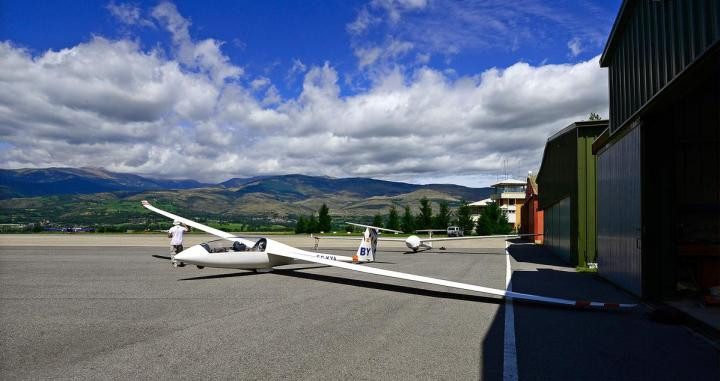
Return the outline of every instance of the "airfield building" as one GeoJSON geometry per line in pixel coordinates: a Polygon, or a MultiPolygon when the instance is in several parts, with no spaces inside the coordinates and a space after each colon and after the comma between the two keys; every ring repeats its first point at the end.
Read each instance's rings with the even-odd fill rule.
{"type": "Polygon", "coordinates": [[[521,209],[525,199],[525,192],[526,182],[512,179],[507,179],[490,186],[495,189],[490,198],[493,201],[498,203],[501,209],[506,213],[509,223],[513,229],[519,229],[521,222],[521,209]]]}
{"type": "Polygon", "coordinates": [[[546,143],[540,169],[537,176],[538,194],[538,209],[543,211],[544,245],[552,252],[573,265],[587,266],[587,262],[596,262],[596,163],[592,151],[592,143],[601,132],[608,127],[608,120],[575,122],[550,137],[546,143]]]}
{"type": "Polygon", "coordinates": [[[468,206],[470,207],[471,219],[476,223],[485,207],[489,202],[493,202],[491,198],[487,198],[482,200],[470,203],[468,206]]]}
{"type": "MultiPolygon", "coordinates": [[[[672,300],[688,294],[712,304],[711,288],[720,286],[720,4],[718,0],[626,1],[622,5],[600,60],[600,65],[609,69],[610,124],[592,146],[597,157],[598,197],[598,274],[637,295],[653,299],[672,300]]],[[[546,190],[539,180],[541,204],[546,190]]]]}
{"type": "Polygon", "coordinates": [[[538,244],[543,244],[543,211],[538,209],[538,188],[536,180],[537,176],[530,173],[527,178],[525,197],[521,210],[522,219],[520,232],[523,234],[538,234],[528,238],[528,241],[538,244]]]}
{"type": "Polygon", "coordinates": [[[526,183],[522,181],[511,179],[506,179],[492,185],[493,191],[489,198],[474,202],[469,204],[472,219],[476,222],[479,218],[487,204],[491,202],[495,202],[499,204],[500,208],[506,215],[511,228],[519,231],[521,224],[521,211],[525,198],[525,193],[526,183]]]}

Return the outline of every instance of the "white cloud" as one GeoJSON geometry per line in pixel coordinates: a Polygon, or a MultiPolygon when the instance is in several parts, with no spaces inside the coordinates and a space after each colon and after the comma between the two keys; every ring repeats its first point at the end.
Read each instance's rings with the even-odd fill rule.
{"type": "Polygon", "coordinates": [[[567,42],[568,49],[570,50],[570,56],[573,57],[577,57],[583,50],[583,49],[581,45],[581,40],[577,37],[574,38],[567,42]]]}
{"type": "Polygon", "coordinates": [[[409,11],[422,9],[427,6],[427,0],[372,0],[371,5],[378,8],[381,8],[386,11],[389,18],[392,22],[398,22],[401,17],[402,13],[409,11]]]}
{"type": "MultiPolygon", "coordinates": [[[[230,177],[277,173],[301,173],[340,176],[365,176],[408,181],[450,178],[466,184],[485,185],[506,163],[510,172],[520,175],[537,169],[546,137],[570,123],[587,117],[591,111],[607,115],[606,73],[598,66],[598,57],[575,64],[534,66],[520,62],[505,68],[496,68],[468,77],[423,67],[407,72],[397,68],[380,72],[369,89],[350,96],[341,96],[337,72],[330,63],[308,67],[297,59],[291,71],[303,77],[302,91],[296,98],[282,99],[272,82],[259,76],[245,85],[229,79],[227,73],[240,71],[226,59],[215,40],[192,42],[187,21],[171,6],[161,4],[153,13],[172,34],[176,50],[170,56],[154,50],[143,50],[138,43],[124,40],[113,41],[98,37],[73,47],[34,55],[8,42],[0,43],[0,161],[4,167],[102,166],[112,170],[168,177],[187,177],[216,182],[230,177]],[[195,54],[207,44],[212,60],[201,59],[195,54]]],[[[394,43],[394,54],[408,54],[400,39],[394,43]]]]}
{"type": "Polygon", "coordinates": [[[262,104],[266,106],[270,105],[274,105],[278,104],[282,101],[282,97],[280,96],[279,92],[275,86],[271,85],[266,91],[264,97],[262,101],[262,104]]]}
{"type": "Polygon", "coordinates": [[[206,39],[195,43],[191,38],[189,31],[191,23],[180,14],[174,4],[167,2],[162,2],[153,9],[152,16],[156,19],[171,33],[173,42],[177,51],[177,58],[179,62],[190,67],[199,69],[209,74],[215,82],[221,82],[239,77],[243,74],[243,69],[232,64],[229,60],[221,51],[222,42],[212,39],[206,39]]]}
{"type": "Polygon", "coordinates": [[[386,17],[392,23],[396,23],[400,20],[402,13],[410,11],[416,11],[425,8],[428,4],[427,0],[373,0],[359,9],[356,18],[345,26],[347,30],[352,36],[359,36],[365,34],[371,26],[381,24],[386,17]],[[377,10],[382,11],[378,14],[377,10]]]}
{"type": "Polygon", "coordinates": [[[418,53],[417,55],[416,53],[416,63],[421,64],[426,64],[430,61],[431,55],[427,53],[425,54],[418,53]]]}
{"type": "MultiPolygon", "coordinates": [[[[554,46],[565,43],[567,36],[575,36],[578,41],[567,43],[573,58],[583,50],[602,48],[611,21],[589,23],[577,15],[575,10],[561,3],[550,3],[534,0],[516,2],[501,0],[471,1],[424,1],[371,0],[358,10],[356,18],[346,26],[351,38],[351,46],[358,57],[359,67],[372,69],[372,63],[384,63],[379,59],[388,37],[411,44],[413,53],[421,55],[445,56],[447,61],[451,61],[451,57],[469,49],[476,51],[493,49],[514,52],[528,46],[554,46]],[[581,48],[580,41],[588,45],[581,48]]],[[[594,20],[612,20],[613,14],[587,4],[582,7],[592,14],[594,20]]],[[[410,62],[405,60],[404,65],[423,65],[422,61],[410,62]]]]}
{"type": "Polygon", "coordinates": [[[155,26],[150,20],[146,19],[141,16],[140,8],[136,5],[125,3],[116,3],[111,1],[106,7],[114,17],[123,23],[128,25],[151,26],[155,26]]]}
{"type": "Polygon", "coordinates": [[[380,57],[382,50],[380,47],[369,47],[365,48],[358,48],[354,50],[354,54],[358,59],[358,65],[361,69],[366,66],[374,64],[380,57]]]}
{"type": "Polygon", "coordinates": [[[409,52],[413,47],[412,43],[405,41],[401,41],[390,38],[381,46],[376,46],[360,47],[355,49],[354,53],[358,60],[358,67],[361,69],[379,63],[387,64],[392,62],[399,57],[403,56],[409,52]]]}
{"type": "Polygon", "coordinates": [[[293,59],[293,64],[291,68],[291,72],[298,73],[305,72],[307,69],[306,65],[305,65],[298,59],[293,59]]]}
{"type": "Polygon", "coordinates": [[[372,16],[366,7],[362,7],[358,12],[358,14],[355,20],[347,25],[346,27],[348,31],[351,35],[360,35],[364,33],[371,25],[378,22],[380,20],[377,18],[372,16]]]}
{"type": "Polygon", "coordinates": [[[270,83],[270,79],[266,77],[258,77],[250,82],[250,84],[251,88],[255,91],[257,91],[268,86],[270,83]]]}
{"type": "Polygon", "coordinates": [[[301,60],[297,59],[292,59],[293,63],[291,67],[288,71],[286,78],[288,82],[294,82],[297,76],[307,71],[307,67],[301,60]]]}

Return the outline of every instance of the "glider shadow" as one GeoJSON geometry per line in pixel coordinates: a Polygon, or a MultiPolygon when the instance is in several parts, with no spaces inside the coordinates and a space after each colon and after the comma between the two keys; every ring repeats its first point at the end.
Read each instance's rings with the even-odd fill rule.
{"type": "MultiPolygon", "coordinates": [[[[243,270],[245,271],[230,273],[216,274],[177,279],[178,281],[199,280],[217,279],[222,278],[240,277],[244,276],[264,274],[265,273],[259,273],[249,270],[243,270]]],[[[298,270],[314,269],[328,267],[330,266],[319,265],[317,266],[308,266],[300,267],[293,269],[282,269],[283,271],[298,270]]],[[[273,271],[280,271],[281,269],[274,268],[273,271]]]]}
{"type": "Polygon", "coordinates": [[[387,284],[369,281],[354,279],[344,278],[333,276],[287,270],[277,270],[273,273],[279,275],[319,281],[365,288],[382,290],[400,293],[448,299],[481,302],[495,304],[503,304],[505,300],[501,299],[488,297],[477,295],[470,295],[441,291],[437,291],[417,288],[404,286],[387,284]]]}
{"type": "Polygon", "coordinates": [[[431,248],[423,248],[425,249],[415,251],[409,250],[411,251],[402,251],[402,254],[405,255],[410,255],[423,253],[429,251],[433,249],[431,248]]]}
{"type": "Polygon", "coordinates": [[[446,249],[439,252],[436,254],[449,255],[496,255],[505,256],[505,254],[502,250],[504,249],[497,249],[497,251],[477,251],[473,252],[467,251],[451,251],[446,249]]]}
{"type": "MultiPolygon", "coordinates": [[[[443,291],[437,291],[405,286],[387,284],[363,280],[344,278],[333,276],[302,272],[297,272],[290,269],[284,270],[276,269],[273,273],[278,275],[306,279],[365,288],[381,290],[414,295],[455,300],[478,302],[501,305],[505,304],[505,299],[478,295],[463,294],[443,291]]],[[[613,309],[600,310],[592,308],[578,308],[571,306],[549,304],[540,302],[520,299],[513,299],[513,303],[533,308],[559,310],[571,310],[581,313],[587,313],[592,314],[600,311],[610,314],[621,314],[630,312],[622,309],[613,310],[613,309]]]]}
{"type": "Polygon", "coordinates": [[[247,271],[242,271],[244,272],[231,273],[217,274],[201,276],[185,278],[178,279],[178,281],[198,280],[217,279],[222,278],[239,277],[244,276],[255,275],[260,274],[255,272],[247,271]]]}
{"type": "Polygon", "coordinates": [[[170,260],[171,258],[168,256],[156,255],[152,255],[152,257],[160,259],[170,260]]]}

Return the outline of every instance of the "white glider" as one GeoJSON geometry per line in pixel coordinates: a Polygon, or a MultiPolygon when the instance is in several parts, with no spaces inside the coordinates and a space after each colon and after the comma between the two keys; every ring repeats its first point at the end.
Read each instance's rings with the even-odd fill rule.
{"type": "Polygon", "coordinates": [[[230,234],[175,215],[157,208],[143,200],[142,204],[145,208],[174,220],[178,220],[190,226],[222,238],[223,239],[193,246],[176,255],[175,260],[201,267],[213,267],[256,270],[261,269],[271,269],[272,267],[300,262],[321,264],[371,274],[455,288],[515,299],[566,306],[610,308],[632,308],[637,304],[623,304],[572,300],[535,295],[485,287],[382,269],[350,263],[354,258],[311,252],[295,248],[267,238],[252,239],[236,237],[230,234]],[[232,242],[232,245],[211,247],[218,241],[232,242]]]}
{"type": "MultiPolygon", "coordinates": [[[[536,236],[537,234],[494,235],[476,236],[450,237],[432,238],[432,232],[446,231],[445,230],[429,229],[427,230],[418,230],[415,232],[428,232],[430,237],[422,238],[416,235],[412,235],[406,238],[393,238],[377,237],[376,241],[381,241],[404,242],[406,246],[414,252],[418,252],[422,248],[431,250],[433,242],[467,240],[501,238],[518,238],[528,236],[536,236]]],[[[363,227],[367,228],[364,234],[366,237],[375,230],[376,236],[379,231],[388,231],[398,233],[402,233],[398,231],[372,226],[346,222],[346,224],[363,227]]],[[[321,239],[350,240],[358,239],[354,237],[330,236],[314,236],[317,248],[317,242],[321,239]]]]}

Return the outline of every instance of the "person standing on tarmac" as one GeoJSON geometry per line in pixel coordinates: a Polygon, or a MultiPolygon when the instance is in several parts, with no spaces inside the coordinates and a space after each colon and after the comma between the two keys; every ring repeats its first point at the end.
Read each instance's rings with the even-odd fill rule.
{"type": "Polygon", "coordinates": [[[172,245],[171,259],[173,266],[178,267],[183,267],[184,263],[181,262],[179,263],[174,259],[175,255],[183,251],[183,238],[184,232],[190,231],[188,226],[175,219],[172,224],[175,225],[168,230],[168,238],[171,238],[170,244],[172,245]]]}

